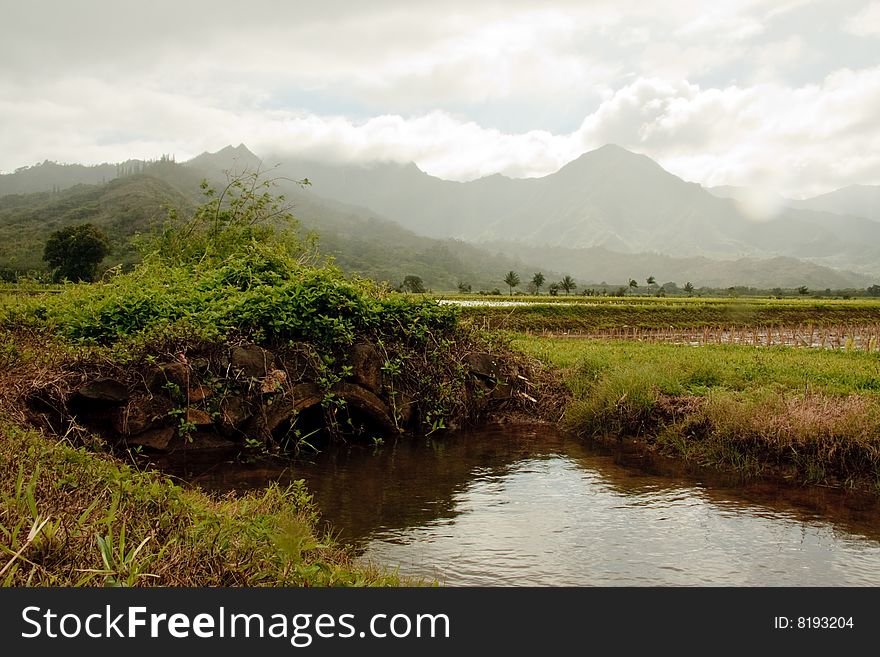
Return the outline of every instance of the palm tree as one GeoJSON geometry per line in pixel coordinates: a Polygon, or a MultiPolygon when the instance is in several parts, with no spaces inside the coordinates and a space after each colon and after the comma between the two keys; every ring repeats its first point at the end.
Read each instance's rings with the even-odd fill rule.
{"type": "Polygon", "coordinates": [[[540,294],[540,289],[544,284],[546,279],[542,272],[538,272],[533,275],[532,281],[531,281],[535,288],[536,294],[540,294]]]}
{"type": "Polygon", "coordinates": [[[689,280],[685,285],[683,289],[689,295],[687,296],[691,296],[694,290],[694,286],[693,285],[689,280]]]}
{"type": "Polygon", "coordinates": [[[630,279],[628,284],[631,289],[634,290],[637,288],[638,284],[636,280],[634,279],[630,279]]]}
{"type": "Polygon", "coordinates": [[[513,295],[512,289],[520,285],[520,279],[517,273],[513,271],[509,271],[504,279],[504,283],[508,285],[510,290],[510,295],[513,295]]]}
{"type": "Polygon", "coordinates": [[[656,280],[654,276],[653,275],[649,275],[646,280],[646,283],[650,286],[656,285],[656,280]]]}
{"type": "Polygon", "coordinates": [[[565,275],[559,284],[559,287],[565,290],[567,295],[571,292],[570,291],[576,287],[576,283],[572,277],[568,275],[565,275]]]}

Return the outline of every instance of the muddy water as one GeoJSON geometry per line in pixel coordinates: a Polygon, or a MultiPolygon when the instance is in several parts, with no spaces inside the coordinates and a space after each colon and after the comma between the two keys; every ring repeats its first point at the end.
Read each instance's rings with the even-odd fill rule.
{"type": "Polygon", "coordinates": [[[400,439],[380,447],[344,446],[293,464],[270,461],[248,464],[215,461],[216,457],[192,455],[164,467],[211,490],[252,489],[272,480],[306,479],[326,520],[367,560],[399,568],[403,574],[432,578],[449,585],[880,585],[880,506],[876,499],[820,488],[806,489],[772,483],[741,485],[738,481],[690,472],[675,462],[640,457],[635,451],[600,449],[545,427],[505,427],[447,436],[442,439],[400,439]]]}

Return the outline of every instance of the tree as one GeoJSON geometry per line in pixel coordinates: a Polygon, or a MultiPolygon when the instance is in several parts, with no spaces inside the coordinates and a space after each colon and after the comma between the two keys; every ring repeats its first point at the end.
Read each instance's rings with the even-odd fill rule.
{"type": "MultiPolygon", "coordinates": [[[[172,209],[161,231],[140,245],[145,258],[156,259],[171,265],[212,266],[225,261],[231,256],[262,251],[262,256],[277,264],[291,255],[301,264],[317,263],[316,234],[308,234],[302,239],[298,233],[299,223],[291,212],[291,206],[283,195],[277,196],[270,191],[277,181],[259,170],[239,174],[227,173],[227,183],[218,192],[204,179],[200,186],[205,200],[188,219],[180,219],[172,209]]],[[[311,184],[307,178],[295,182],[304,187],[311,184]]]]}
{"type": "Polygon", "coordinates": [[[504,279],[504,283],[508,285],[510,290],[510,294],[513,295],[513,288],[519,286],[521,281],[517,273],[513,271],[509,271],[504,279]]]}
{"type": "Polygon", "coordinates": [[[650,286],[656,285],[656,280],[654,276],[653,275],[649,275],[646,280],[647,284],[650,286]]]}
{"type": "Polygon", "coordinates": [[[45,245],[43,258],[55,271],[53,275],[56,280],[66,279],[77,282],[94,280],[98,265],[110,251],[110,240],[104,232],[90,223],[65,227],[51,234],[45,245]]]}
{"type": "Polygon", "coordinates": [[[637,281],[634,279],[630,279],[628,285],[630,286],[628,287],[635,291],[638,285],[637,281]]]}
{"type": "Polygon", "coordinates": [[[809,288],[806,286],[799,286],[798,289],[799,294],[803,295],[807,295],[809,292],[809,288]]]}
{"type": "Polygon", "coordinates": [[[423,293],[426,291],[421,277],[414,275],[406,275],[400,287],[405,291],[415,293],[423,293]]]}
{"type": "Polygon", "coordinates": [[[572,277],[568,275],[565,275],[559,284],[560,288],[565,290],[567,295],[571,292],[570,291],[576,287],[576,283],[572,277]]]}
{"type": "Polygon", "coordinates": [[[464,294],[468,294],[472,291],[472,287],[470,284],[463,282],[458,282],[457,286],[459,293],[464,294]]]}
{"type": "Polygon", "coordinates": [[[553,283],[548,286],[548,291],[551,296],[556,296],[558,295],[559,285],[558,283],[553,283]]]}
{"type": "Polygon", "coordinates": [[[694,291],[694,287],[692,283],[689,281],[687,281],[683,289],[690,297],[692,295],[694,291]]]}
{"type": "Polygon", "coordinates": [[[532,281],[531,281],[535,288],[536,294],[540,294],[540,289],[544,284],[546,279],[542,272],[538,272],[533,275],[532,281]]]}

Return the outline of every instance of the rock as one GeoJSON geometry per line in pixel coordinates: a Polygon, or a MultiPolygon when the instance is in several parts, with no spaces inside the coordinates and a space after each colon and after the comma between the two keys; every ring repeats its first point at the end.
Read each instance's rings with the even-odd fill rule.
{"type": "Polygon", "coordinates": [[[135,435],[126,437],[126,444],[147,447],[151,449],[162,450],[166,450],[175,433],[174,427],[162,427],[151,429],[135,435]]]}
{"type": "Polygon", "coordinates": [[[374,345],[363,343],[353,345],[350,352],[350,358],[352,369],[352,376],[353,382],[375,393],[380,393],[384,382],[384,375],[382,368],[385,361],[374,345]]]}
{"type": "Polygon", "coordinates": [[[391,416],[388,408],[383,401],[370,391],[357,385],[349,383],[338,383],[332,390],[347,402],[346,403],[357,409],[368,416],[385,430],[396,434],[398,430],[391,416]]]}
{"type": "Polygon", "coordinates": [[[249,406],[243,398],[235,396],[231,396],[223,399],[220,403],[220,418],[222,426],[227,429],[235,429],[251,417],[251,411],[249,406]]]}
{"type": "Polygon", "coordinates": [[[260,390],[262,394],[270,394],[283,391],[285,385],[287,381],[287,374],[281,370],[274,369],[268,372],[261,382],[260,390]]]}
{"type": "Polygon", "coordinates": [[[191,403],[198,403],[213,396],[213,391],[206,386],[199,384],[191,387],[189,391],[188,401],[191,403]]]}
{"type": "Polygon", "coordinates": [[[512,398],[514,389],[513,386],[505,382],[498,382],[492,390],[489,396],[492,400],[506,401],[512,398]]]}
{"type": "Polygon", "coordinates": [[[301,383],[294,387],[292,391],[293,407],[295,411],[300,411],[320,403],[324,400],[324,395],[319,386],[313,383],[301,383]]]}
{"type": "Polygon", "coordinates": [[[248,433],[254,433],[265,436],[270,434],[285,421],[291,419],[294,414],[321,403],[324,398],[324,394],[316,384],[310,383],[304,383],[294,386],[292,390],[284,395],[272,399],[263,408],[263,412],[258,414],[254,419],[248,433]]]}
{"type": "Polygon", "coordinates": [[[466,357],[466,363],[471,373],[489,379],[493,379],[498,378],[500,371],[499,365],[493,355],[485,352],[471,352],[466,357]]]}
{"type": "Polygon", "coordinates": [[[129,393],[127,387],[115,379],[107,378],[99,378],[91,381],[78,389],[76,393],[81,399],[96,402],[110,404],[121,404],[129,399],[129,393]]]}
{"type": "Polygon", "coordinates": [[[232,352],[230,361],[232,369],[242,376],[249,378],[260,378],[265,377],[274,364],[274,355],[270,352],[254,344],[247,344],[235,348],[232,352]]]}
{"type": "Polygon", "coordinates": [[[205,426],[213,424],[213,420],[207,412],[197,408],[187,408],[186,418],[187,422],[199,426],[205,426]]]}
{"type": "Polygon", "coordinates": [[[397,392],[394,397],[394,403],[391,407],[397,414],[399,426],[403,427],[410,426],[414,419],[416,408],[415,402],[410,396],[400,392],[397,392]]]}
{"type": "Polygon", "coordinates": [[[492,388],[487,382],[480,378],[475,377],[471,385],[467,387],[466,392],[468,403],[472,405],[478,411],[483,411],[490,401],[490,396],[492,388]]]}
{"type": "Polygon", "coordinates": [[[147,389],[154,394],[164,394],[170,398],[182,397],[186,395],[190,380],[190,368],[184,363],[176,362],[161,365],[150,372],[146,378],[147,389]]]}
{"type": "Polygon", "coordinates": [[[200,374],[204,375],[210,371],[210,359],[202,357],[191,359],[190,363],[192,370],[200,374]]]}
{"type": "Polygon", "coordinates": [[[131,402],[124,407],[119,409],[112,419],[112,425],[115,431],[120,434],[127,435],[140,433],[148,428],[151,422],[150,416],[143,404],[131,402]]]}

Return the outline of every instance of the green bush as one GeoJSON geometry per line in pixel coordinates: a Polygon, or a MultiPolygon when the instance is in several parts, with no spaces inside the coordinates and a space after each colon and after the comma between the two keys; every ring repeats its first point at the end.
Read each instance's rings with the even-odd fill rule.
{"type": "Polygon", "coordinates": [[[338,268],[316,261],[313,239],[299,237],[296,222],[283,204],[283,197],[274,197],[268,192],[270,182],[255,174],[231,180],[219,194],[203,185],[206,200],[187,221],[178,221],[174,214],[159,233],[141,242],[145,260],[132,271],[91,286],[68,285],[62,293],[32,308],[30,319],[45,324],[66,338],[79,343],[110,345],[151,333],[184,334],[214,341],[233,337],[274,344],[304,341],[326,350],[350,344],[359,336],[408,341],[441,336],[457,328],[457,310],[429,300],[387,293],[373,282],[346,279],[338,268]]]}

